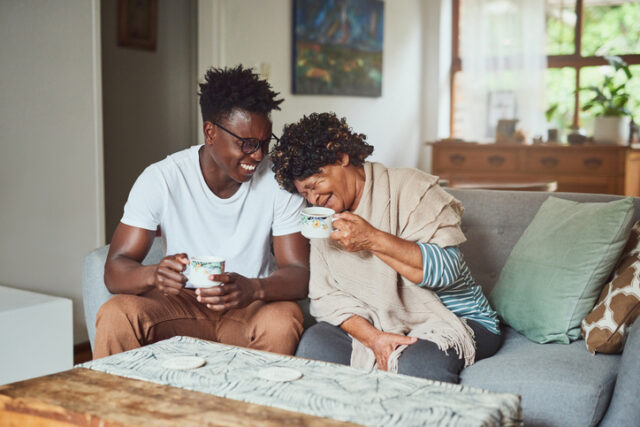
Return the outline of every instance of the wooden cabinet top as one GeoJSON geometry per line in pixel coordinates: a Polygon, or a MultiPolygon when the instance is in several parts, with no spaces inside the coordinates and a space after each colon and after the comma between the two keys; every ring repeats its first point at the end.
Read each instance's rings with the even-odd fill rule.
{"type": "Polygon", "coordinates": [[[533,145],[484,143],[442,140],[426,144],[432,148],[431,165],[431,172],[453,183],[482,183],[491,182],[510,183],[528,181],[557,182],[557,191],[634,195],[640,197],[640,149],[636,146],[631,147],[627,146],[592,144],[571,145],[559,144],[537,144],[533,145]]]}
{"type": "Polygon", "coordinates": [[[535,144],[531,145],[521,144],[507,144],[485,143],[469,142],[442,140],[443,141],[429,142],[424,143],[427,145],[439,148],[463,149],[468,150],[502,150],[506,151],[521,150],[549,150],[580,151],[597,151],[610,152],[614,151],[618,152],[623,151],[639,151],[627,146],[595,144],[591,143],[578,145],[558,144],[535,144]]]}

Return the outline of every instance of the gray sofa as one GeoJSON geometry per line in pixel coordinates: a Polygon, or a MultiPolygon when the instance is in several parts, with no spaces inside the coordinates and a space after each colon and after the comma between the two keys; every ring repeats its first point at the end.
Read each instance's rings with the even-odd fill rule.
{"type": "MultiPolygon", "coordinates": [[[[462,371],[462,384],[495,391],[510,392],[521,395],[525,425],[537,426],[640,426],[640,321],[630,329],[630,335],[622,355],[592,355],[587,352],[584,341],[580,340],[568,345],[558,344],[539,344],[532,342],[509,327],[503,328],[504,344],[497,354],[462,371]]],[[[461,248],[477,282],[483,285],[486,295],[490,292],[512,248],[536,213],[539,206],[551,193],[448,189],[464,205],[463,228],[468,240],[461,248]]],[[[98,309],[110,296],[103,283],[103,271],[107,246],[95,250],[85,257],[83,265],[83,292],[86,321],[92,345],[95,332],[95,316],[98,309]]],[[[572,200],[603,202],[619,198],[615,196],[555,192],[554,196],[572,200]]],[[[157,262],[162,256],[161,244],[157,238],[144,263],[157,262]]],[[[640,199],[635,199],[635,222],[640,216],[640,199]]],[[[306,326],[314,323],[306,311],[306,326]]],[[[302,309],[306,310],[306,301],[301,301],[302,309]]]]}

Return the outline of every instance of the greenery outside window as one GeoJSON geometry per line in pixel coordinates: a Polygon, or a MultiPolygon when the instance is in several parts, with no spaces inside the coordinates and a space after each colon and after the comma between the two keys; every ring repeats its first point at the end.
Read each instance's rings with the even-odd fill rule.
{"type": "MultiPolygon", "coordinates": [[[[619,55],[629,66],[635,78],[629,83],[628,88],[632,95],[628,105],[636,122],[640,122],[640,2],[636,0],[545,0],[546,30],[547,41],[546,45],[547,55],[546,96],[548,105],[558,105],[550,118],[550,124],[557,127],[566,134],[568,130],[582,128],[591,135],[593,119],[593,113],[581,111],[590,94],[577,89],[591,85],[600,85],[604,78],[604,70],[609,68],[605,55],[619,55]]],[[[451,136],[456,137],[456,102],[464,102],[464,94],[456,93],[456,74],[464,68],[459,53],[460,29],[460,6],[462,2],[475,0],[453,0],[453,29],[451,85],[451,136]]]]}

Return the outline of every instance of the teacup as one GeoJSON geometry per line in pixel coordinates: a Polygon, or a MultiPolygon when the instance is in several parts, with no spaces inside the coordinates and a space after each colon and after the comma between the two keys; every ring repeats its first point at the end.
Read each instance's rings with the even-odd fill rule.
{"type": "Polygon", "coordinates": [[[190,258],[190,261],[186,269],[183,274],[189,279],[189,283],[195,287],[211,287],[221,285],[221,282],[209,280],[209,276],[215,274],[222,274],[225,270],[225,261],[223,258],[215,256],[195,256],[190,258]]]}
{"type": "Polygon", "coordinates": [[[331,209],[322,207],[311,207],[301,210],[301,220],[302,224],[301,231],[304,236],[310,239],[315,238],[328,238],[333,230],[332,223],[332,218],[335,213],[335,211],[331,209]]]}

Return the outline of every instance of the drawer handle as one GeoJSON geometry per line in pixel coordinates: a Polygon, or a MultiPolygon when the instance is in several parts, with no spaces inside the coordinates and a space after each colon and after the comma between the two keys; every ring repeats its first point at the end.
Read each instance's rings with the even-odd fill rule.
{"type": "Polygon", "coordinates": [[[544,157],[540,159],[540,161],[543,167],[551,169],[551,168],[555,168],[558,164],[558,159],[551,157],[544,157]]]}
{"type": "Polygon", "coordinates": [[[592,169],[593,170],[597,169],[602,166],[603,162],[602,159],[597,158],[593,157],[592,157],[585,159],[583,162],[584,166],[588,169],[592,169]]]}
{"type": "Polygon", "coordinates": [[[497,155],[494,155],[487,158],[488,162],[491,166],[498,167],[502,166],[505,162],[505,158],[501,156],[497,155]]]}
{"type": "Polygon", "coordinates": [[[452,164],[457,166],[461,165],[466,161],[466,157],[464,155],[458,154],[454,154],[450,156],[450,160],[452,164]]]}

